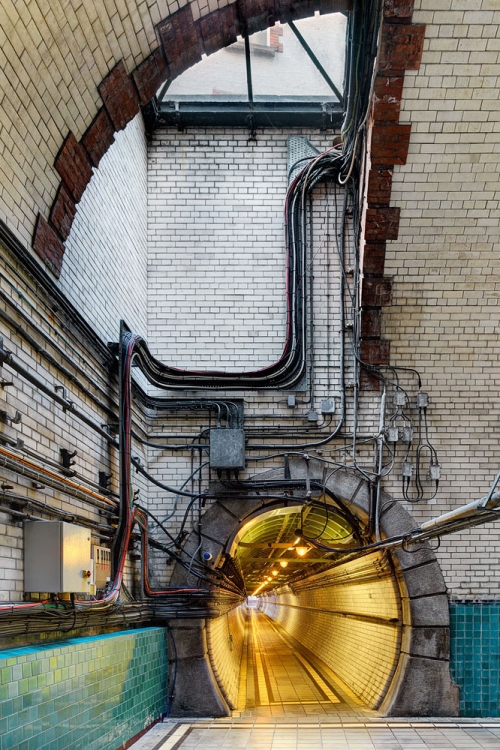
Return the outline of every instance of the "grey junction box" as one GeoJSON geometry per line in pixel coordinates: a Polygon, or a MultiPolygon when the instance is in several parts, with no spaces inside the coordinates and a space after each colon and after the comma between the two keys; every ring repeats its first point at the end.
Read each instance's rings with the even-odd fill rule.
{"type": "Polygon", "coordinates": [[[86,574],[91,571],[91,535],[90,530],[60,521],[29,521],[24,523],[24,587],[26,592],[73,593],[88,593],[93,579],[86,574]]]}
{"type": "Polygon", "coordinates": [[[211,429],[209,434],[210,446],[210,466],[212,469],[239,470],[245,468],[245,434],[243,429],[219,428],[215,429],[211,429]]]}

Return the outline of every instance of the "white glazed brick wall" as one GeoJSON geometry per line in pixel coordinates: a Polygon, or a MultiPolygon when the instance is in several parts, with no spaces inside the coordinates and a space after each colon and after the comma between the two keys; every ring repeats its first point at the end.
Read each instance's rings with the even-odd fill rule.
{"type": "Polygon", "coordinates": [[[170,360],[175,366],[199,369],[216,367],[235,371],[262,367],[279,359],[283,347],[285,326],[285,264],[283,212],[287,181],[286,133],[259,135],[256,143],[249,142],[247,130],[220,130],[215,131],[191,130],[185,133],[159,129],[154,133],[149,162],[149,342],[153,351],[170,360]]]}
{"type": "MultiPolygon", "coordinates": [[[[277,175],[284,175],[286,140],[285,133],[262,134],[256,144],[247,146],[245,133],[192,131],[182,134],[165,130],[157,132],[151,148],[149,215],[150,272],[149,343],[159,358],[176,366],[209,367],[263,365],[280,351],[283,326],[265,327],[270,301],[275,319],[280,313],[276,291],[276,248],[280,248],[276,223],[281,229],[284,183],[277,184],[277,175]],[[235,247],[230,219],[237,228],[242,219],[240,201],[253,199],[246,191],[263,189],[254,175],[266,173],[268,152],[273,152],[272,194],[267,193],[267,238],[257,215],[243,216],[250,222],[243,247],[235,247]],[[258,271],[247,262],[248,246],[259,252],[258,271]],[[206,178],[215,192],[206,195],[206,178]],[[236,285],[246,296],[233,294],[236,285]],[[223,213],[219,196],[226,197],[223,213]],[[191,268],[202,263],[203,273],[191,268]],[[168,292],[160,291],[168,278],[168,292]],[[227,185],[226,172],[233,181],[227,185]]],[[[484,280],[495,262],[496,222],[490,229],[490,247],[487,251],[474,233],[466,238],[452,209],[439,209],[415,199],[415,178],[425,186],[440,164],[435,149],[426,154],[424,176],[421,147],[415,145],[422,124],[416,119],[408,166],[395,171],[394,203],[403,207],[399,242],[389,243],[387,273],[395,276],[393,307],[384,309],[385,334],[391,339],[394,364],[417,367],[423,375],[423,388],[430,393],[429,435],[437,450],[443,473],[437,498],[407,507],[420,522],[485,494],[496,469],[495,457],[499,454],[493,430],[499,416],[493,391],[496,335],[491,309],[497,305],[494,288],[482,303],[484,283],[494,284],[494,277],[484,280]],[[460,246],[451,242],[449,231],[461,236],[460,246]],[[414,218],[416,210],[428,218],[414,218]]],[[[500,560],[500,536],[495,524],[443,539],[438,555],[451,596],[458,598],[495,597],[499,595],[494,567],[500,560]]],[[[324,193],[315,198],[315,268],[316,410],[325,394],[325,264],[324,193]]],[[[280,393],[244,393],[249,429],[264,411],[286,426],[305,427],[308,405],[300,405],[292,422],[280,393]]],[[[178,455],[174,460],[150,450],[150,462],[165,480],[178,484],[189,475],[189,460],[178,455]]],[[[378,428],[379,396],[362,395],[359,428],[362,434],[373,434],[378,428]]],[[[403,502],[399,472],[404,450],[397,448],[394,474],[384,482],[385,489],[403,502]]],[[[350,451],[340,441],[323,448],[324,456],[351,460],[350,451]]],[[[163,493],[152,491],[151,501],[158,511],[171,504],[163,493]]],[[[358,460],[370,469],[369,444],[360,446],[358,460]]],[[[400,381],[415,396],[416,380],[404,373],[400,381]]],[[[332,334],[338,338],[338,306],[332,306],[332,334]]],[[[411,88],[403,117],[413,118],[411,88]]],[[[465,158],[460,148],[444,164],[465,158]]],[[[352,429],[352,411],[349,397],[347,430],[352,429]]],[[[249,464],[247,477],[265,466],[249,464]]],[[[331,389],[338,385],[338,372],[333,372],[331,389]]],[[[173,430],[174,420],[164,424],[164,431],[173,430]]],[[[420,74],[411,77],[409,86],[419,81],[420,74]]],[[[330,287],[334,284],[338,268],[334,269],[330,287]]],[[[393,412],[390,397],[386,416],[393,412]]],[[[433,487],[426,483],[426,498],[433,487]]],[[[424,476],[428,454],[424,453],[424,476]]],[[[298,394],[305,402],[309,394],[298,394]]],[[[451,172],[445,180],[457,178],[451,172]]],[[[181,498],[178,507],[187,507],[181,498]]]]}
{"type": "MultiPolygon", "coordinates": [[[[149,324],[148,345],[161,361],[176,367],[241,370],[259,368],[280,358],[285,332],[283,213],[287,182],[287,136],[304,135],[319,151],[332,145],[332,134],[274,130],[257,133],[257,143],[248,143],[248,132],[227,128],[214,130],[190,129],[184,134],[168,128],[156,131],[150,147],[148,221],[149,243],[149,324]]],[[[296,391],[297,407],[293,410],[286,407],[286,393],[275,390],[259,392],[189,392],[202,397],[245,397],[246,428],[277,425],[296,430],[278,442],[310,442],[330,434],[339,419],[340,399],[336,399],[337,413],[324,421],[319,413],[318,425],[323,425],[318,433],[296,432],[316,428],[306,417],[312,407],[319,412],[322,399],[339,392],[340,319],[339,300],[339,268],[335,240],[333,188],[319,185],[314,192],[314,309],[315,391],[310,405],[308,391],[296,391]],[[326,310],[330,294],[330,383],[328,387],[326,310]],[[327,266],[327,243],[330,262],[329,277],[327,266]]],[[[173,455],[149,449],[149,467],[165,483],[179,487],[191,473],[189,451],[173,455]]],[[[186,433],[186,439],[173,442],[199,442],[197,436],[207,425],[206,417],[200,414],[195,417],[178,419],[174,416],[155,419],[151,429],[155,434],[186,433]]],[[[173,507],[173,498],[152,487],[150,494],[151,509],[162,517],[173,507]]],[[[168,522],[176,533],[188,501],[179,497],[177,514],[168,522]]],[[[249,462],[245,478],[274,464],[249,462]]],[[[253,435],[249,441],[261,444],[263,435],[253,435]]],[[[202,475],[205,482],[210,474],[206,467],[202,475]]],[[[352,358],[347,358],[348,369],[352,368],[352,358]]],[[[338,211],[343,202],[339,195],[338,211]]]]}
{"type": "MultiPolygon", "coordinates": [[[[146,332],[147,216],[147,154],[142,119],[139,115],[120,133],[93,176],[80,204],[68,241],[59,286],[78,310],[105,342],[118,340],[120,318],[124,317],[135,330],[142,333],[146,332]]],[[[24,366],[49,386],[60,385],[66,387],[66,396],[99,425],[111,422],[109,414],[97,407],[90,397],[92,392],[108,406],[117,402],[117,397],[99,358],[95,357],[76,332],[34,293],[30,282],[7,265],[2,269],[1,290],[32,319],[34,328],[28,331],[53,356],[76,375],[81,385],[67,379],[26,344],[21,336],[2,323],[0,329],[6,348],[11,350],[24,366]],[[37,329],[44,331],[85,374],[77,370],[37,334],[37,329]]],[[[57,463],[60,459],[60,448],[77,451],[74,468],[77,472],[76,480],[85,479],[97,483],[99,469],[113,474],[112,489],[117,490],[118,468],[116,451],[108,447],[105,441],[81,422],[5,367],[1,376],[15,384],[0,391],[1,408],[12,414],[20,410],[23,422],[10,430],[12,435],[23,440],[26,447],[57,463]]],[[[22,524],[3,512],[0,517],[0,600],[18,601],[23,593],[22,524]]],[[[13,487],[13,492],[47,502],[55,507],[100,522],[99,512],[88,505],[49,488],[35,490],[30,481],[1,468],[1,482],[13,487]]],[[[140,474],[134,474],[134,486],[141,491],[141,501],[147,503],[146,487],[140,474]]],[[[7,303],[1,304],[16,320],[16,315],[7,303]]],[[[140,446],[136,446],[134,453],[144,456],[140,446]]],[[[141,422],[140,412],[135,418],[141,422]]]]}
{"type": "Polygon", "coordinates": [[[129,73],[158,46],[155,27],[159,22],[190,3],[195,20],[229,4],[227,0],[147,0],[113,0],[109,2],[83,3],[54,0],[50,2],[3,0],[0,21],[0,90],[1,94],[0,131],[0,216],[16,234],[26,247],[30,247],[36,216],[40,211],[47,219],[60,179],[53,165],[60,147],[70,130],[80,139],[103,104],[96,87],[112,68],[122,59],[129,73]]]}
{"type": "Polygon", "coordinates": [[[67,242],[59,284],[62,290],[105,342],[118,340],[120,319],[124,319],[135,332],[146,335],[147,329],[147,147],[142,118],[140,113],[124,130],[116,134],[115,141],[102,159],[78,206],[71,232],[67,242]]]}
{"type": "MultiPolygon", "coordinates": [[[[500,377],[498,369],[500,279],[499,188],[500,104],[498,82],[500,71],[500,5],[490,0],[463,2],[416,0],[413,22],[426,24],[425,46],[420,71],[406,73],[400,121],[413,123],[407,164],[394,170],[392,204],[402,208],[399,240],[388,243],[386,273],[394,277],[393,306],[384,311],[385,334],[391,341],[392,363],[419,367],[431,396],[431,433],[443,467],[441,487],[432,507],[424,503],[411,510],[419,521],[485,495],[500,465],[498,426],[500,418],[500,377]]],[[[453,597],[499,597],[497,569],[500,562],[500,525],[492,524],[445,538],[437,554],[453,597]]]]}
{"type": "Polygon", "coordinates": [[[61,0],[45,3],[29,0],[21,3],[4,0],[0,22],[0,90],[2,94],[0,145],[0,216],[26,245],[30,246],[36,216],[39,211],[47,218],[60,179],[53,166],[55,156],[70,129],[79,140],[102,104],[96,87],[121,58],[130,73],[158,45],[154,27],[160,20],[180,7],[179,1],[155,0],[147,3],[116,0],[110,3],[66,3],[61,0]]]}
{"type": "MultiPolygon", "coordinates": [[[[497,362],[498,254],[498,89],[498,13],[495,2],[453,3],[443,0],[437,11],[431,3],[417,3],[414,21],[427,24],[426,46],[420,72],[406,74],[402,119],[411,121],[413,129],[408,165],[395,169],[393,204],[402,207],[400,239],[388,246],[387,273],[395,277],[393,307],[384,311],[385,334],[391,339],[393,361],[404,365],[413,363],[421,369],[434,407],[430,424],[444,470],[438,502],[412,508],[418,521],[484,494],[498,465],[499,452],[495,433],[499,417],[497,362]]],[[[9,3],[2,33],[2,66],[6,72],[2,82],[2,216],[28,245],[37,209],[47,212],[59,181],[51,165],[69,126],[79,138],[97,107],[95,86],[115,61],[125,55],[129,70],[139,59],[115,41],[124,34],[125,7],[114,15],[115,26],[110,25],[104,12],[90,24],[84,20],[89,9],[60,11],[58,4],[47,10],[46,18],[65,29],[64,43],[73,50],[76,29],[80,26],[86,39],[104,24],[110,48],[102,60],[98,45],[94,46],[97,71],[89,90],[75,71],[85,68],[69,53],[61,63],[56,84],[42,66],[40,49],[48,62],[61,56],[54,42],[47,53],[44,41],[50,37],[35,1],[22,8],[9,3]],[[51,101],[46,86],[54,92],[49,113],[44,102],[51,101]],[[74,78],[82,91],[71,93],[74,78]],[[25,83],[13,90],[20,75],[25,83]]],[[[500,544],[496,525],[444,539],[438,554],[453,596],[487,597],[498,596],[496,569],[500,560],[500,544]]],[[[165,479],[186,478],[190,461],[172,458],[163,463],[165,479]]],[[[285,416],[286,408],[276,404],[275,393],[255,399],[255,406],[285,416]]],[[[35,442],[46,417],[55,433],[61,429],[59,417],[41,415],[31,433],[35,442]]],[[[165,323],[151,318],[150,335],[157,338],[159,354],[166,341],[159,332],[165,323]]],[[[159,508],[166,504],[160,492],[155,499],[159,508]]],[[[176,355],[183,355],[185,348],[179,343],[176,355]]],[[[236,339],[230,352],[239,349],[236,339]]],[[[401,496],[394,482],[394,493],[401,496]]]]}

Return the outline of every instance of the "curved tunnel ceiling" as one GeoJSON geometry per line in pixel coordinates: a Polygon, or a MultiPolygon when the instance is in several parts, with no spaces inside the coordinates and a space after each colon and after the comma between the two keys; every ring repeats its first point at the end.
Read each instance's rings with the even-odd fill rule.
{"type": "Polygon", "coordinates": [[[301,534],[308,538],[349,546],[354,538],[353,527],[332,504],[318,504],[312,505],[299,505],[280,508],[265,512],[248,521],[239,531],[233,542],[230,555],[235,558],[243,576],[247,594],[252,595],[267,592],[278,586],[288,584],[294,579],[306,577],[333,562],[331,553],[320,552],[301,538],[301,534]]]}

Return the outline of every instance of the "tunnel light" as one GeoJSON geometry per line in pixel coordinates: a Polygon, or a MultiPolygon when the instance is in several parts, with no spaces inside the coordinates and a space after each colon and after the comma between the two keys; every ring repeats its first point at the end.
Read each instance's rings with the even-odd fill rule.
{"type": "Polygon", "coordinates": [[[258,586],[250,596],[256,596],[262,589],[266,584],[267,586],[267,581],[265,581],[258,586]]]}
{"type": "Polygon", "coordinates": [[[273,580],[272,577],[268,577],[267,580],[269,582],[271,582],[273,580]]]}
{"type": "Polygon", "coordinates": [[[276,576],[278,575],[278,571],[276,570],[272,570],[271,572],[272,576],[276,576]]]}
{"type": "Polygon", "coordinates": [[[296,552],[299,557],[303,557],[309,552],[311,548],[309,547],[299,546],[301,547],[295,547],[296,552]]]}
{"type": "Polygon", "coordinates": [[[288,562],[284,560],[283,560],[279,562],[279,563],[282,568],[286,568],[288,566],[288,562]]]}

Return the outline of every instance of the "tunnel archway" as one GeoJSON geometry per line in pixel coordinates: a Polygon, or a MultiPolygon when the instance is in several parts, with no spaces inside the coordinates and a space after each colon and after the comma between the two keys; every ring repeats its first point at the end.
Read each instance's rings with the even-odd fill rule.
{"type": "MultiPolygon", "coordinates": [[[[337,683],[361,705],[388,715],[456,715],[458,711],[458,690],[449,675],[449,615],[445,583],[432,549],[425,546],[411,552],[402,550],[364,557],[365,581],[356,580],[359,559],[323,572],[313,565],[308,587],[281,585],[268,590],[261,600],[261,609],[293,638],[312,653],[316,652],[338,678],[337,683]]],[[[234,639],[222,635],[228,632],[227,614],[213,620],[184,622],[173,626],[181,645],[175,711],[180,715],[226,715],[237,705],[242,609],[234,613],[239,647],[235,648],[234,639]]],[[[202,542],[202,551],[211,557],[210,565],[217,569],[226,563],[249,521],[262,517],[289,502],[293,507],[298,502],[292,498],[285,502],[267,498],[265,493],[242,500],[225,496],[222,489],[220,498],[203,516],[199,531],[188,538],[185,551],[194,555],[202,542]]],[[[369,509],[369,488],[367,482],[343,469],[326,481],[325,488],[359,523],[367,523],[369,509]]],[[[416,526],[411,515],[388,495],[382,492],[381,535],[387,537],[409,531],[416,526]]],[[[322,463],[315,461],[290,460],[286,466],[287,479],[324,482],[322,463]]],[[[188,584],[189,573],[177,564],[172,578],[176,585],[188,584]]],[[[274,470],[261,476],[267,480],[284,481],[284,470],[274,470]]]]}

